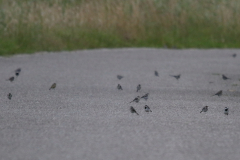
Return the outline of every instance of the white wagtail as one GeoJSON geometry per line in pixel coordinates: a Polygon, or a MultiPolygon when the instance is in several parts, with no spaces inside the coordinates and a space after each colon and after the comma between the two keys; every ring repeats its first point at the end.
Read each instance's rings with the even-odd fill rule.
{"type": "Polygon", "coordinates": [[[133,107],[131,105],[130,110],[131,113],[137,113],[135,114],[139,115],[133,107]]]}
{"type": "Polygon", "coordinates": [[[228,115],[229,111],[228,107],[225,107],[224,112],[225,115],[228,115]]]}
{"type": "Polygon", "coordinates": [[[10,77],[10,78],[6,80],[12,82],[14,81],[14,77],[10,77]]]}
{"type": "Polygon", "coordinates": [[[158,78],[159,75],[157,71],[155,71],[155,76],[157,76],[158,78]]]}
{"type": "Polygon", "coordinates": [[[200,113],[205,112],[209,111],[208,110],[208,106],[204,106],[206,107],[203,107],[200,113]]]}
{"type": "Polygon", "coordinates": [[[216,96],[214,95],[218,96],[221,96],[222,94],[222,90],[219,91],[215,94],[211,96],[216,96]]]}
{"type": "Polygon", "coordinates": [[[117,89],[119,90],[123,90],[121,85],[119,84],[118,83],[117,89]]]}
{"type": "Polygon", "coordinates": [[[147,93],[140,98],[142,98],[146,100],[148,99],[149,93],[147,93]]]}
{"type": "Polygon", "coordinates": [[[171,76],[177,79],[177,80],[180,79],[181,75],[181,74],[177,75],[169,75],[171,76]]]}
{"type": "Polygon", "coordinates": [[[120,80],[124,77],[120,75],[117,75],[117,78],[120,80]]]}
{"type": "Polygon", "coordinates": [[[21,68],[19,68],[15,70],[15,75],[18,76],[19,76],[20,72],[21,72],[21,68]]]}
{"type": "Polygon", "coordinates": [[[147,105],[146,104],[144,108],[146,112],[152,112],[149,106],[147,105]]]}
{"type": "Polygon", "coordinates": [[[227,80],[231,78],[226,77],[223,73],[222,78],[223,80],[227,80]]]}
{"type": "Polygon", "coordinates": [[[8,95],[8,99],[11,100],[12,96],[12,94],[10,92],[8,95]]]}
{"type": "Polygon", "coordinates": [[[136,93],[137,92],[140,90],[141,90],[141,85],[139,84],[138,84],[136,93]]]}
{"type": "Polygon", "coordinates": [[[130,102],[130,103],[134,102],[138,103],[140,100],[140,96],[136,96],[138,97],[134,98],[135,99],[130,102]]]}
{"type": "Polygon", "coordinates": [[[56,87],[56,83],[53,83],[51,87],[50,86],[49,90],[57,88],[56,87]]]}
{"type": "Polygon", "coordinates": [[[231,56],[234,58],[238,55],[235,53],[231,56]]]}

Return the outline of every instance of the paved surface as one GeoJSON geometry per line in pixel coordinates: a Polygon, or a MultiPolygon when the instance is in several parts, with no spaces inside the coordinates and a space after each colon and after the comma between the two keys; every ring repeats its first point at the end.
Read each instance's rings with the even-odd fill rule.
{"type": "Polygon", "coordinates": [[[183,50],[153,49],[103,49],[98,50],[52,53],[41,53],[30,55],[20,55],[8,58],[0,58],[0,73],[1,77],[0,84],[1,89],[0,96],[0,159],[7,160],[99,160],[154,160],[158,159],[179,160],[239,160],[240,154],[240,77],[240,50],[215,49],[209,50],[199,50],[195,49],[183,50]],[[19,67],[23,68],[20,76],[12,83],[5,80],[15,74],[14,70],[19,67]],[[141,96],[149,92],[149,101],[142,100],[138,103],[128,103],[137,96],[141,96]],[[136,109],[140,116],[130,113],[129,109],[131,105],[136,109]],[[143,108],[147,104],[152,109],[153,113],[146,113],[143,108]],[[204,105],[210,106],[208,112],[199,114],[204,105]],[[224,81],[217,73],[224,74],[232,79],[224,81]],[[211,95],[222,89],[224,94],[220,97],[211,95]],[[180,81],[168,76],[181,74],[180,81]],[[48,90],[55,81],[57,85],[56,90],[48,90]],[[228,116],[223,113],[225,107],[229,107],[230,112],[228,116]],[[138,94],[136,89],[138,84],[142,84],[142,88],[138,94]],[[121,92],[116,89],[118,83],[124,88],[121,92]],[[10,91],[13,95],[12,100],[8,100],[7,95],[10,91]],[[123,79],[119,80],[115,77],[119,74],[124,75],[123,79]],[[159,73],[159,77],[153,76],[156,69],[159,73]],[[239,54],[236,58],[230,57],[234,53],[239,54]]]}

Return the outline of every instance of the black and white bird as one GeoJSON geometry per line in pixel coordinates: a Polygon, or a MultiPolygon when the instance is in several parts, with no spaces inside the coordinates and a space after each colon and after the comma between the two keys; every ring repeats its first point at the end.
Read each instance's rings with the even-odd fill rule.
{"type": "Polygon", "coordinates": [[[218,96],[221,96],[222,94],[222,90],[219,91],[215,94],[211,96],[216,96],[214,95],[218,96]]]}
{"type": "Polygon", "coordinates": [[[119,84],[118,83],[117,89],[119,90],[123,90],[121,85],[119,84]]]}
{"type": "Polygon", "coordinates": [[[223,73],[222,78],[223,80],[227,80],[231,78],[226,77],[223,73]]]}
{"type": "Polygon", "coordinates": [[[157,71],[153,72],[155,73],[155,76],[159,77],[159,75],[157,71]]]}
{"type": "Polygon", "coordinates": [[[169,75],[177,79],[178,81],[180,79],[181,75],[182,74],[177,75],[169,75]]]}
{"type": "Polygon", "coordinates": [[[135,114],[139,115],[133,107],[131,105],[130,110],[131,113],[137,113],[135,114]]]}
{"type": "Polygon", "coordinates": [[[57,88],[56,87],[56,83],[53,83],[51,87],[50,86],[49,90],[57,88]]]}
{"type": "Polygon", "coordinates": [[[21,68],[19,68],[15,70],[15,75],[18,76],[19,76],[20,72],[21,72],[21,68]]]}
{"type": "Polygon", "coordinates": [[[205,112],[209,111],[208,110],[208,106],[204,106],[206,107],[203,107],[200,113],[205,112]]]}
{"type": "Polygon", "coordinates": [[[234,58],[238,55],[235,53],[231,55],[233,56],[232,57],[234,58]]]}
{"type": "Polygon", "coordinates": [[[138,84],[136,93],[137,92],[140,90],[141,90],[141,85],[139,84],[138,84]]]}
{"type": "Polygon", "coordinates": [[[144,108],[146,112],[152,112],[149,106],[147,105],[146,104],[144,108]]]}
{"type": "Polygon", "coordinates": [[[140,100],[140,96],[136,96],[138,97],[134,98],[135,99],[130,102],[130,103],[134,102],[138,103],[140,100]]]}
{"type": "Polygon", "coordinates": [[[149,93],[147,93],[140,98],[142,98],[146,100],[148,100],[149,93]]]}
{"type": "Polygon", "coordinates": [[[13,82],[14,81],[14,77],[10,77],[10,78],[5,81],[8,81],[13,82]]]}
{"type": "Polygon", "coordinates": [[[117,78],[120,80],[124,77],[120,75],[117,75],[117,78]]]}
{"type": "Polygon", "coordinates": [[[8,95],[8,99],[11,100],[12,96],[12,94],[10,92],[8,95]]]}
{"type": "Polygon", "coordinates": [[[225,107],[224,112],[225,115],[228,115],[229,111],[228,107],[225,107]]]}

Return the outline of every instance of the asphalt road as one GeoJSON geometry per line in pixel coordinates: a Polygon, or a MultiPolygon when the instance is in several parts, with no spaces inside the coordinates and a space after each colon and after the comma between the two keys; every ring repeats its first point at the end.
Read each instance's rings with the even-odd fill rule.
{"type": "Polygon", "coordinates": [[[128,160],[236,160],[240,159],[240,73],[240,50],[217,49],[205,50],[192,49],[184,50],[156,49],[106,49],[51,53],[40,53],[29,55],[20,55],[6,58],[0,57],[0,73],[1,77],[0,84],[0,160],[6,160],[128,160]],[[5,80],[14,75],[14,70],[20,67],[22,68],[20,75],[12,83],[5,80]],[[128,103],[138,96],[142,96],[146,93],[150,93],[147,101],[141,99],[139,103],[128,103]],[[129,109],[132,105],[140,115],[132,114],[129,109]],[[143,108],[147,104],[151,109],[152,113],[146,113],[143,108]],[[210,106],[207,112],[200,113],[201,109],[206,105],[210,106]],[[178,80],[168,75],[176,75],[180,73],[182,77],[178,80]],[[222,96],[213,96],[218,90],[223,90],[222,96]],[[55,81],[57,85],[55,90],[48,90],[55,81]],[[224,115],[224,107],[229,107],[229,115],[224,115]],[[225,74],[231,80],[223,80],[220,74],[225,74]],[[118,83],[122,85],[123,91],[116,90],[118,83]],[[142,87],[140,91],[136,93],[136,88],[139,83],[142,87]],[[12,93],[12,100],[7,99],[8,93],[12,93]],[[120,80],[116,79],[118,74],[125,77],[120,80]],[[159,78],[154,75],[155,69],[159,74],[159,78]],[[234,52],[238,54],[236,58],[231,57],[234,52]]]}

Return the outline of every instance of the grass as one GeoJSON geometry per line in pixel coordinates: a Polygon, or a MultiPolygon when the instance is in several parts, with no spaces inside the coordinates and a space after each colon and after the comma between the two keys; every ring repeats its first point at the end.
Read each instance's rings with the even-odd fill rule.
{"type": "Polygon", "coordinates": [[[53,51],[98,48],[145,47],[209,48],[240,48],[240,0],[203,0],[199,1],[187,0],[90,0],[10,0],[0,0],[0,55],[10,55],[20,53],[31,53],[39,51],[53,51]]]}

